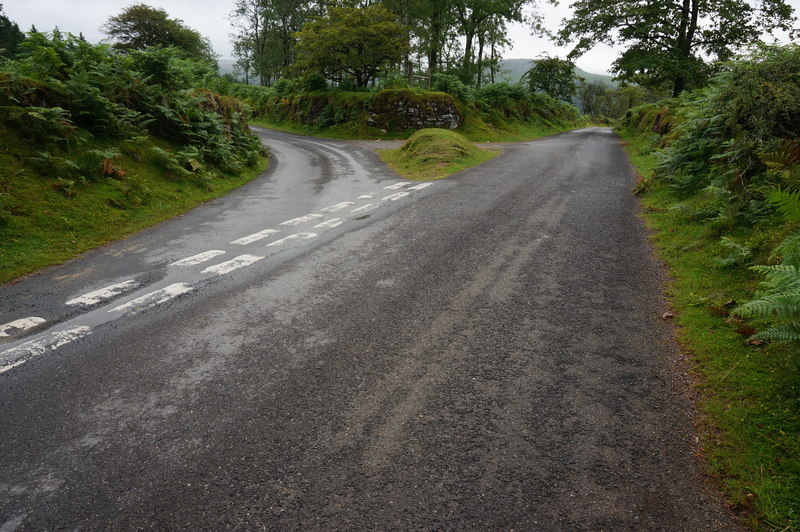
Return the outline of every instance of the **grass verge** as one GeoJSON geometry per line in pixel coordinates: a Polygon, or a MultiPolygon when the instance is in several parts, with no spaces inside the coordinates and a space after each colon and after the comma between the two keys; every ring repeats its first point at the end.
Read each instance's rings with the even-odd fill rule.
{"type": "MultiPolygon", "coordinates": [[[[640,175],[644,219],[653,232],[652,237],[659,254],[668,266],[671,278],[667,290],[676,315],[679,342],[690,355],[701,396],[699,428],[709,467],[743,522],[757,530],[799,530],[800,525],[800,408],[796,367],[784,345],[753,345],[748,339],[755,330],[750,324],[729,314],[735,305],[752,299],[759,278],[743,264],[724,260],[729,253],[721,243],[719,229],[687,214],[696,211],[703,198],[681,199],[664,184],[652,180],[652,172],[658,160],[648,139],[621,132],[629,154],[640,175]]],[[[766,263],[768,251],[785,236],[788,229],[767,224],[730,229],[727,235],[746,243],[758,254],[751,262],[766,263]]]]}
{"type": "Polygon", "coordinates": [[[390,168],[403,177],[414,180],[431,180],[440,179],[490,160],[500,154],[500,150],[493,150],[477,147],[460,134],[449,130],[430,128],[415,132],[401,148],[378,151],[382,160],[388,164],[390,168]]]}
{"type": "MultiPolygon", "coordinates": [[[[478,118],[468,116],[460,128],[453,130],[474,142],[517,142],[533,140],[555,134],[567,132],[583,126],[582,124],[565,124],[529,121],[508,121],[490,125],[478,118]]],[[[402,140],[410,138],[417,130],[387,131],[351,122],[328,127],[307,126],[296,122],[288,121],[276,122],[261,117],[251,120],[252,125],[296,134],[326,138],[347,139],[363,139],[402,140]]]]}
{"type": "MultiPolygon", "coordinates": [[[[112,177],[97,177],[89,181],[66,180],[34,171],[29,161],[38,155],[29,147],[13,139],[6,142],[0,159],[0,283],[7,282],[41,268],[64,262],[85,251],[121,238],[185,212],[205,202],[225,194],[258,176],[266,166],[266,158],[260,159],[256,165],[237,174],[217,174],[188,179],[174,177],[159,166],[158,161],[147,155],[154,146],[170,152],[174,147],[165,142],[148,139],[114,160],[114,169],[121,170],[112,177]]],[[[87,148],[106,149],[110,147],[97,142],[87,148]]],[[[7,139],[14,136],[8,131],[7,139]]]]}

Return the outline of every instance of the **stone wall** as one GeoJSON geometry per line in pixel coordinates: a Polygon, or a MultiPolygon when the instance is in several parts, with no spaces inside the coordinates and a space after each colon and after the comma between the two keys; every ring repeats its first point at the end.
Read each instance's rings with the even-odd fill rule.
{"type": "Polygon", "coordinates": [[[385,130],[395,130],[433,128],[454,129],[458,128],[463,118],[455,101],[450,95],[443,93],[429,93],[423,94],[408,90],[386,90],[377,94],[372,103],[370,115],[367,121],[368,125],[385,130]]]}

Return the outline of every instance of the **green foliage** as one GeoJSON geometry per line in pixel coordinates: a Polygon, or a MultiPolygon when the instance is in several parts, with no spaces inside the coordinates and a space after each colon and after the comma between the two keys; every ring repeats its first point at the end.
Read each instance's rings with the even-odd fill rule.
{"type": "Polygon", "coordinates": [[[760,47],[753,50],[748,57],[729,63],[725,71],[716,77],[709,88],[695,95],[687,96],[681,104],[686,108],[686,120],[668,150],[658,173],[688,194],[712,186],[731,191],[742,200],[741,205],[744,214],[752,213],[751,207],[763,200],[765,188],[780,183],[766,162],[776,166],[776,152],[787,138],[797,138],[800,132],[800,46],[789,45],[782,47],[760,47]]]}
{"type": "Polygon", "coordinates": [[[492,108],[503,108],[512,105],[516,102],[525,101],[527,97],[525,89],[520,85],[510,85],[506,83],[498,83],[485,86],[475,92],[475,99],[485,106],[492,108]]]}
{"type": "Polygon", "coordinates": [[[19,45],[24,39],[24,35],[20,30],[17,24],[9,20],[3,13],[3,7],[0,3],[0,56],[4,56],[8,58],[12,58],[17,54],[19,45]]]}
{"type": "Polygon", "coordinates": [[[447,93],[456,98],[463,103],[467,103],[471,100],[473,95],[471,90],[458,76],[442,73],[438,73],[433,76],[432,86],[433,90],[447,93]]]}
{"type": "Polygon", "coordinates": [[[530,92],[540,92],[548,95],[555,99],[571,102],[578,88],[577,83],[582,79],[575,74],[575,66],[573,62],[555,57],[544,56],[532,62],[531,68],[523,76],[521,82],[527,85],[530,92]]]}
{"type": "Polygon", "coordinates": [[[453,131],[435,128],[417,130],[399,149],[382,151],[380,155],[396,171],[406,178],[424,180],[442,178],[453,173],[486,161],[496,156],[499,152],[480,148],[471,143],[462,135],[453,131]]]}
{"type": "Polygon", "coordinates": [[[137,159],[142,155],[136,148],[150,137],[165,138],[179,146],[177,159],[158,152],[155,158],[171,178],[189,180],[204,186],[214,172],[237,173],[260,158],[263,152],[262,144],[247,128],[248,111],[236,99],[191,86],[209,77],[211,71],[207,63],[188,59],[176,48],[154,48],[122,54],[105,45],[92,45],[79,38],[55,32],[49,35],[34,32],[23,44],[15,60],[0,62],[0,129],[37,147],[23,159],[43,179],[63,179],[52,186],[72,198],[84,185],[110,179],[123,183],[139,201],[146,196],[118,163],[123,154],[137,159]],[[96,149],[97,139],[117,144],[96,149]]]}
{"type": "Polygon", "coordinates": [[[777,30],[791,31],[794,20],[792,7],[784,0],[771,0],[757,3],[744,0],[723,0],[712,2],[701,0],[664,0],[657,2],[642,2],[638,0],[578,0],[573,5],[573,16],[566,21],[559,34],[561,44],[578,41],[570,57],[578,57],[598,43],[621,44],[627,48],[613,65],[618,78],[643,85],[672,88],[674,97],[687,88],[702,87],[711,71],[704,58],[709,57],[719,61],[729,60],[736,49],[759,40],[763,33],[777,30]]]}
{"type": "MultiPolygon", "coordinates": [[[[800,522],[800,451],[798,403],[800,396],[800,358],[794,346],[793,313],[796,306],[791,291],[796,287],[800,236],[796,223],[784,219],[769,202],[746,201],[741,190],[712,187],[701,188],[694,194],[678,194],[665,177],[649,178],[661,154],[659,148],[682,135],[684,116],[696,100],[684,98],[635,108],[619,130],[644,181],[648,181],[647,193],[642,196],[643,212],[660,255],[670,268],[668,293],[678,327],[677,334],[697,377],[702,411],[700,435],[710,468],[743,522],[755,530],[793,530],[800,522]],[[768,277],[755,297],[762,302],[743,305],[747,320],[738,315],[734,302],[752,300],[756,280],[749,265],[780,260],[780,264],[755,269],[768,277]],[[736,210],[732,222],[720,223],[722,214],[733,205],[747,205],[747,213],[736,210]]],[[[769,187],[764,193],[772,198],[769,187]]]]}
{"type": "Polygon", "coordinates": [[[365,8],[345,7],[331,7],[325,16],[308,23],[296,35],[297,40],[296,49],[298,59],[294,67],[297,72],[308,74],[317,73],[334,82],[339,82],[345,77],[352,77],[357,87],[366,87],[379,73],[387,71],[389,67],[402,61],[408,49],[407,29],[397,21],[397,17],[382,6],[374,5],[365,8]]]}
{"type": "Polygon", "coordinates": [[[151,7],[144,4],[137,4],[126,7],[119,15],[110,17],[103,29],[115,42],[114,47],[125,50],[145,50],[151,47],[174,47],[180,50],[186,57],[215,63],[214,54],[209,41],[203,37],[199,33],[184,25],[180,19],[171,19],[165,10],[151,7]]]}

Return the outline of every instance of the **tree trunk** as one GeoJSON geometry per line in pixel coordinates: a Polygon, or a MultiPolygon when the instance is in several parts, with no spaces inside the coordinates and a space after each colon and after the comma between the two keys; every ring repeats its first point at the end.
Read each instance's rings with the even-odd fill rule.
{"type": "Polygon", "coordinates": [[[477,88],[481,87],[483,75],[483,53],[485,41],[485,35],[482,31],[478,37],[478,45],[477,68],[477,88]]]}

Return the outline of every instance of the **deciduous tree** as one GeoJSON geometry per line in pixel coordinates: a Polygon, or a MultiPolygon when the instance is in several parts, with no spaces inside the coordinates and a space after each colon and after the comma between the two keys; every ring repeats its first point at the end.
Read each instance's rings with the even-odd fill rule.
{"type": "Polygon", "coordinates": [[[559,34],[560,44],[578,41],[569,57],[574,59],[598,43],[621,44],[627,47],[614,64],[614,71],[620,79],[651,86],[670,85],[674,95],[701,83],[708,73],[708,60],[729,60],[739,47],[757,41],[763,33],[778,30],[789,31],[794,20],[792,7],[784,0],[576,0],[572,5],[574,9],[573,16],[565,22],[559,34]]]}
{"type": "Polygon", "coordinates": [[[173,46],[185,52],[189,57],[211,61],[215,60],[214,53],[209,41],[203,37],[196,31],[188,27],[179,19],[171,19],[165,10],[151,7],[144,4],[136,4],[126,8],[118,15],[110,18],[102,29],[115,41],[114,48],[130,50],[143,50],[155,46],[173,46]]]}
{"type": "Polygon", "coordinates": [[[331,7],[326,15],[306,24],[296,35],[297,41],[296,47],[298,59],[296,69],[302,73],[320,73],[328,79],[337,82],[348,76],[354,80],[357,87],[365,87],[381,72],[393,65],[399,64],[405,58],[408,46],[407,28],[399,22],[394,14],[381,6],[374,5],[365,8],[342,7],[331,7]]]}
{"type": "Polygon", "coordinates": [[[570,102],[577,89],[577,82],[583,79],[575,74],[575,65],[571,61],[545,55],[533,62],[532,67],[523,77],[523,83],[527,83],[530,92],[540,92],[545,93],[554,98],[570,102]]]}

